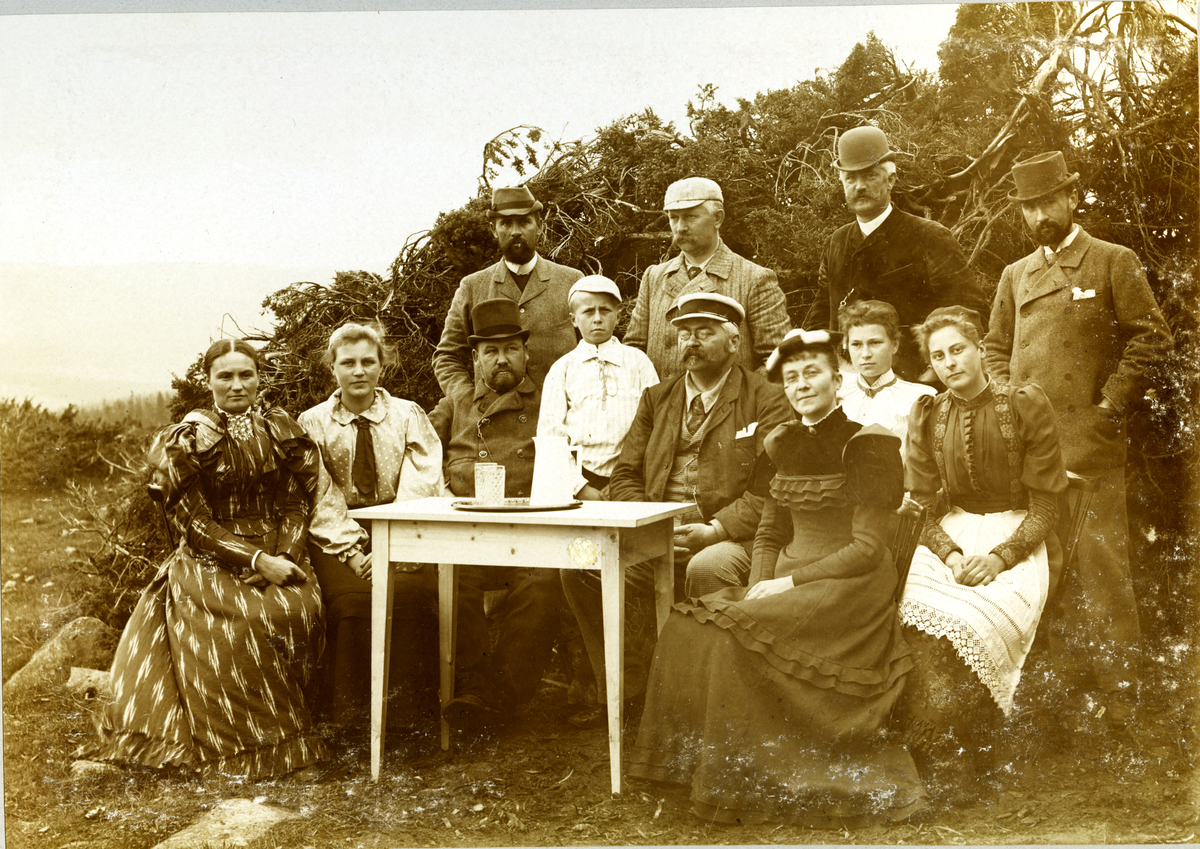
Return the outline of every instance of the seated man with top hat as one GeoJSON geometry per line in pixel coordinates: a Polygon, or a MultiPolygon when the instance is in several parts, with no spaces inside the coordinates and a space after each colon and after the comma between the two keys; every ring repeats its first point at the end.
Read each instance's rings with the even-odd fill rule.
{"type": "Polygon", "coordinates": [[[463,279],[452,300],[432,362],[435,375],[445,396],[470,393],[474,384],[471,377],[472,347],[469,338],[474,331],[472,312],[475,305],[487,300],[504,297],[516,303],[523,326],[533,333],[528,348],[527,375],[540,388],[551,365],[575,347],[577,339],[568,309],[568,292],[572,284],[583,276],[581,272],[547,260],[536,252],[543,229],[542,205],[525,186],[494,189],[489,216],[502,256],[498,262],[463,279]]]}
{"type": "Polygon", "coordinates": [[[909,330],[922,323],[932,309],[957,304],[987,314],[987,303],[980,286],[952,232],[938,223],[893,207],[891,195],[897,181],[895,156],[883,131],[869,124],[846,131],[837,140],[837,159],[833,164],[839,172],[847,205],[857,220],[838,228],[827,242],[818,272],[818,292],[805,323],[805,328],[844,331],[839,322],[839,310],[860,300],[877,300],[893,304],[899,315],[902,341],[892,368],[901,379],[935,383],[934,371],[926,366],[909,330]]]}
{"type": "MultiPolygon", "coordinates": [[[[447,721],[461,730],[472,730],[505,719],[517,706],[535,695],[559,629],[560,618],[565,609],[555,570],[463,565],[459,570],[456,697],[443,708],[447,721]],[[500,624],[497,642],[490,650],[483,594],[491,590],[508,590],[499,609],[493,612],[500,624]]],[[[476,462],[499,463],[505,470],[505,498],[529,497],[534,469],[534,447],[541,393],[527,373],[531,332],[523,326],[517,301],[503,297],[480,302],[471,309],[471,346],[476,378],[472,391],[442,398],[429,417],[442,442],[446,485],[454,496],[474,498],[476,462]]]]}
{"type": "MultiPolygon", "coordinates": [[[[685,294],[666,316],[675,329],[684,373],[645,390],[609,483],[610,500],[686,503],[695,507],[676,521],[675,554],[677,597],[682,583],[686,597],[699,597],[727,586],[743,585],[750,571],[752,542],[761,516],[763,498],[747,490],[766,433],[793,416],[781,388],[740,362],[740,330],[746,312],[737,301],[716,293],[685,294]]],[[[656,630],[652,564],[644,563],[626,570],[626,701],[643,694],[656,630]]],[[[576,617],[595,672],[599,704],[605,704],[600,583],[596,572],[561,571],[564,593],[576,617]]],[[[577,726],[604,722],[602,708],[571,718],[577,726]]]]}

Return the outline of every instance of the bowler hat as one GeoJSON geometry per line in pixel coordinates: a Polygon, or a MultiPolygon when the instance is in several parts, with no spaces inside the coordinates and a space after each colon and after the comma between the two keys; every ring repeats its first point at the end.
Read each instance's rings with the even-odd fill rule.
{"type": "Polygon", "coordinates": [[[666,192],[664,202],[664,211],[692,208],[707,200],[715,200],[723,203],[723,194],[719,184],[710,179],[701,177],[689,177],[677,181],[669,185],[666,192]]]}
{"type": "Polygon", "coordinates": [[[787,333],[767,359],[765,369],[768,379],[776,383],[781,382],[780,372],[783,363],[793,355],[805,350],[827,350],[832,353],[836,362],[836,353],[841,344],[843,334],[822,329],[810,331],[799,329],[793,329],[787,333]]]}
{"type": "Polygon", "coordinates": [[[488,214],[489,218],[526,215],[532,212],[540,212],[543,208],[541,202],[536,200],[529,189],[525,186],[497,188],[493,190],[491,207],[488,214]]]}
{"type": "Polygon", "coordinates": [[[1008,198],[1019,202],[1036,199],[1053,193],[1075,183],[1080,177],[1080,173],[1068,174],[1064,156],[1060,151],[1052,151],[1040,154],[1013,165],[1011,175],[1017,188],[1008,194],[1008,198]]]}
{"type": "Polygon", "coordinates": [[[843,171],[858,171],[870,168],[880,163],[894,160],[895,154],[890,148],[886,135],[876,127],[867,125],[854,128],[840,135],[837,142],[838,157],[834,166],[843,171]]]}
{"type": "Polygon", "coordinates": [[[530,332],[522,327],[519,307],[514,300],[507,298],[496,298],[482,301],[472,307],[470,316],[474,333],[468,337],[471,345],[484,341],[496,341],[516,337],[527,340],[530,332]]]}
{"type": "Polygon", "coordinates": [[[668,320],[675,324],[687,319],[707,318],[723,322],[727,321],[739,325],[745,318],[745,311],[741,304],[728,296],[709,292],[701,292],[682,295],[667,313],[668,320]]]}

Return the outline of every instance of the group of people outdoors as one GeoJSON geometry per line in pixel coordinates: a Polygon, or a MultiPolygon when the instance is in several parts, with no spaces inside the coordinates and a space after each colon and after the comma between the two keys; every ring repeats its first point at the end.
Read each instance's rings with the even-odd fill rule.
{"type": "MultiPolygon", "coordinates": [[[[1129,723],[1137,705],[1140,635],[1126,547],[1123,410],[1145,391],[1147,370],[1170,351],[1171,337],[1134,253],[1091,236],[1075,223],[1080,179],[1054,151],[1014,164],[1012,194],[1038,248],[1005,269],[990,307],[954,236],[943,226],[892,207],[896,160],[885,134],[869,125],[841,134],[835,161],[854,220],[832,234],[820,265],[818,299],[803,329],[793,327],[776,273],[734,253],[721,239],[725,200],[717,182],[692,176],[669,185],[663,204],[678,254],[645,270],[623,339],[614,338],[623,300],[615,281],[561,266],[538,254],[543,207],[526,187],[495,189],[489,214],[502,258],[460,282],[432,361],[444,397],[429,414],[378,385],[395,355],[379,327],[350,323],[332,332],[325,361],[339,388],[299,418],[256,404],[260,355],[240,339],[216,342],[203,361],[214,408],[194,411],[159,437],[150,457],[182,539],[143,594],[121,640],[92,758],[197,768],[258,778],[312,768],[328,753],[311,717],[311,683],[326,641],[324,689],[363,689],[371,571],[369,538],[349,509],[434,495],[473,496],[475,463],[502,463],[507,497],[529,497],[536,435],[566,436],[580,452],[577,498],[684,503],[675,531],[676,605],[657,634],[652,563],[626,570],[625,713],[641,719],[627,768],[632,777],[688,785],[696,812],[711,820],[842,825],[901,820],[926,807],[929,774],[975,766],[1013,703],[1018,681],[1064,563],[1057,532],[1070,471],[1099,478],[1078,549],[1067,625],[1085,646],[1110,724],[1129,723]],[[907,579],[903,584],[890,547],[906,492],[925,510],[907,579]]],[[[536,692],[564,626],[579,629],[598,694],[570,717],[581,728],[605,722],[603,627],[598,572],[461,566],[455,693],[442,715],[463,732],[500,724],[536,692]]],[[[393,657],[418,642],[437,589],[431,565],[390,564],[397,576],[393,657]]]]}

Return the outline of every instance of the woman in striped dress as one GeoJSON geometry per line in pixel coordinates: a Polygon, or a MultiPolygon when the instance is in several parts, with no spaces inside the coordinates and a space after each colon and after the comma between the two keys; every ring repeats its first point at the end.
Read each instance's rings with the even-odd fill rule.
{"type": "Polygon", "coordinates": [[[316,735],[303,691],[323,647],[323,608],[305,546],[320,457],[304,430],[282,409],[255,410],[259,368],[258,353],[242,340],[221,340],[208,349],[203,362],[216,408],[194,411],[159,435],[150,458],[182,539],[143,593],[118,646],[111,673],[113,695],[98,719],[99,741],[84,754],[96,759],[132,762],[153,767],[176,765],[254,780],[306,767],[327,755],[324,742],[316,735]]]}

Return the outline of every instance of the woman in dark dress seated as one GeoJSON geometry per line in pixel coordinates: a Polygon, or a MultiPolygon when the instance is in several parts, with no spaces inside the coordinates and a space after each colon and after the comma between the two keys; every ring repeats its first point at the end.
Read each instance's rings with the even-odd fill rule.
{"type": "Polygon", "coordinates": [[[754,546],[750,587],[727,589],[676,605],[658,641],[644,714],[628,771],[634,777],[690,785],[695,813],[709,820],[747,823],[778,821],[834,828],[905,819],[925,806],[925,792],[908,751],[883,731],[912,663],[899,629],[894,598],[898,578],[885,539],[903,495],[899,439],[882,427],[850,423],[835,401],[841,378],[830,333],[791,331],[767,362],[768,377],[781,383],[800,420],[778,426],[764,441],[770,465],[760,468],[755,480],[768,494],[754,546]]]}
{"type": "Polygon", "coordinates": [[[282,408],[255,409],[260,370],[257,352],[244,341],[226,339],[211,345],[203,361],[215,408],[195,410],[160,434],[151,451],[151,462],[182,537],[142,595],[120,641],[111,670],[113,696],[98,718],[99,741],[81,752],[84,757],[140,763],[151,767],[188,766],[202,771],[258,779],[302,768],[326,756],[326,746],[315,732],[303,691],[324,645],[323,607],[306,551],[309,518],[318,476],[319,453],[302,428],[282,408]]]}
{"type": "Polygon", "coordinates": [[[1067,485],[1053,409],[1040,387],[997,385],[984,373],[980,315],[964,307],[947,307],[933,311],[915,331],[924,354],[948,389],[935,397],[918,398],[910,415],[907,451],[907,486],[928,511],[899,608],[906,640],[914,649],[914,668],[902,705],[906,736],[925,769],[944,765],[960,775],[982,764],[981,750],[991,749],[995,727],[1011,709],[1018,680],[1046,602],[1051,574],[1057,574],[1062,555],[1054,533],[1058,498],[1067,485]]]}

